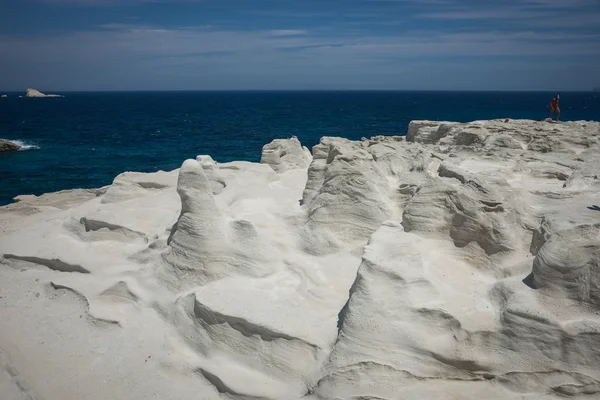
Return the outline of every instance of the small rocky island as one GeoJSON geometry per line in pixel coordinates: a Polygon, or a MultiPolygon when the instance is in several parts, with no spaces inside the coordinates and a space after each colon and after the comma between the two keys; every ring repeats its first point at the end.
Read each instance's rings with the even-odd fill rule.
{"type": "Polygon", "coordinates": [[[53,97],[55,98],[59,97],[63,97],[65,96],[54,94],[45,94],[35,89],[29,88],[28,88],[26,92],[26,93],[25,97],[32,98],[48,98],[53,97]]]}
{"type": "Polygon", "coordinates": [[[21,150],[21,146],[18,145],[12,142],[0,139],[0,152],[11,151],[16,151],[21,150]]]}

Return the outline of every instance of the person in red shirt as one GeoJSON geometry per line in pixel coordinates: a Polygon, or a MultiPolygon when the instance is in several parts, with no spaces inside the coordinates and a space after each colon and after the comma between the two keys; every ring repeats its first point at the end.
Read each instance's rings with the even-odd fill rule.
{"type": "Polygon", "coordinates": [[[557,114],[556,121],[558,121],[560,116],[559,100],[559,96],[557,95],[550,103],[550,109],[551,107],[550,113],[548,118],[551,119],[552,117],[552,115],[556,110],[557,114]]]}

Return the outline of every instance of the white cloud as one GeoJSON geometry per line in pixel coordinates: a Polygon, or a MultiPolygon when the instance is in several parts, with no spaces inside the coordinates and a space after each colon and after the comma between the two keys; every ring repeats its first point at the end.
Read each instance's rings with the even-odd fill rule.
{"type": "Polygon", "coordinates": [[[492,24],[499,22],[509,26],[525,29],[534,27],[541,28],[577,28],[596,27],[598,23],[598,17],[600,10],[598,0],[520,0],[494,4],[474,2],[468,5],[455,3],[433,9],[423,9],[417,16],[418,18],[438,20],[486,21],[492,24]]]}
{"type": "MultiPolygon", "coordinates": [[[[14,37],[0,36],[0,54],[11,54],[0,66],[0,87],[36,85],[54,90],[77,89],[118,89],[245,88],[269,88],[308,82],[342,82],[344,76],[348,85],[368,84],[381,85],[386,81],[397,82],[399,71],[407,71],[400,79],[412,85],[424,80],[415,66],[428,64],[423,60],[438,59],[439,66],[432,69],[441,73],[444,65],[463,65],[466,71],[490,70],[497,71],[500,65],[508,71],[515,72],[525,64],[531,69],[548,70],[548,63],[557,68],[567,62],[572,64],[584,57],[591,61],[570,71],[579,71],[583,68],[600,67],[600,49],[597,45],[599,36],[591,34],[540,33],[533,31],[512,32],[462,33],[449,34],[427,30],[410,32],[402,35],[375,36],[368,34],[347,36],[340,32],[328,35],[305,30],[255,31],[218,30],[205,28],[166,29],[159,27],[124,24],[106,24],[100,30],[50,36],[46,35],[14,37]],[[519,57],[527,57],[527,62],[514,59],[519,57]],[[468,63],[460,60],[469,57],[468,63]]],[[[580,72],[561,79],[579,79],[580,72]]]]}
{"type": "Polygon", "coordinates": [[[538,6],[546,8],[555,8],[574,9],[574,8],[598,5],[597,0],[521,0],[522,4],[527,5],[531,5],[538,6]]]}
{"type": "Polygon", "coordinates": [[[295,36],[306,35],[308,32],[305,30],[300,30],[285,29],[281,30],[271,30],[267,33],[271,36],[279,37],[288,36],[295,36]]]}

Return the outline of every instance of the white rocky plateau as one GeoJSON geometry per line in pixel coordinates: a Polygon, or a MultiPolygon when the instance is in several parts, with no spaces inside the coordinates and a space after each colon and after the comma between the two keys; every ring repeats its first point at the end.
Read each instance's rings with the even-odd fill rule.
{"type": "Polygon", "coordinates": [[[462,123],[413,121],[406,137],[378,137],[356,141],[325,136],[310,152],[296,139],[276,140],[263,148],[262,163],[234,162],[219,164],[206,155],[185,161],[178,171],[151,173],[123,172],[109,187],[18,197],[16,203],[0,208],[0,391],[3,400],[210,399],[402,399],[600,399],[600,122],[555,123],[515,120],[462,123]]]}
{"type": "Polygon", "coordinates": [[[30,98],[52,98],[65,97],[61,95],[51,94],[46,94],[42,93],[35,89],[29,88],[26,91],[25,97],[30,98]]]}

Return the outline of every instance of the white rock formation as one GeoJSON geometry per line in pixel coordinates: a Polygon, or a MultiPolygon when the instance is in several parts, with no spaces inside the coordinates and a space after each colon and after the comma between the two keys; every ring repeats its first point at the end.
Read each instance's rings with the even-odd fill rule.
{"type": "Polygon", "coordinates": [[[219,164],[207,156],[185,161],[179,171],[120,174],[108,188],[19,197],[19,202],[0,208],[0,392],[15,398],[73,399],[144,398],[183,399],[547,399],[600,398],[600,123],[590,122],[477,121],[469,124],[413,121],[406,137],[376,137],[358,142],[324,137],[309,155],[295,138],[266,144],[260,164],[237,162],[219,164]]]}
{"type": "Polygon", "coordinates": [[[269,164],[277,172],[284,172],[290,169],[295,169],[300,168],[304,169],[308,167],[312,159],[310,151],[306,147],[302,147],[298,139],[295,136],[290,139],[277,139],[263,147],[261,159],[261,163],[269,164]]]}
{"type": "Polygon", "coordinates": [[[41,98],[54,97],[54,98],[61,97],[65,97],[61,95],[51,94],[46,94],[42,93],[35,89],[29,88],[28,88],[26,92],[26,93],[25,97],[34,98],[41,98]]]}

